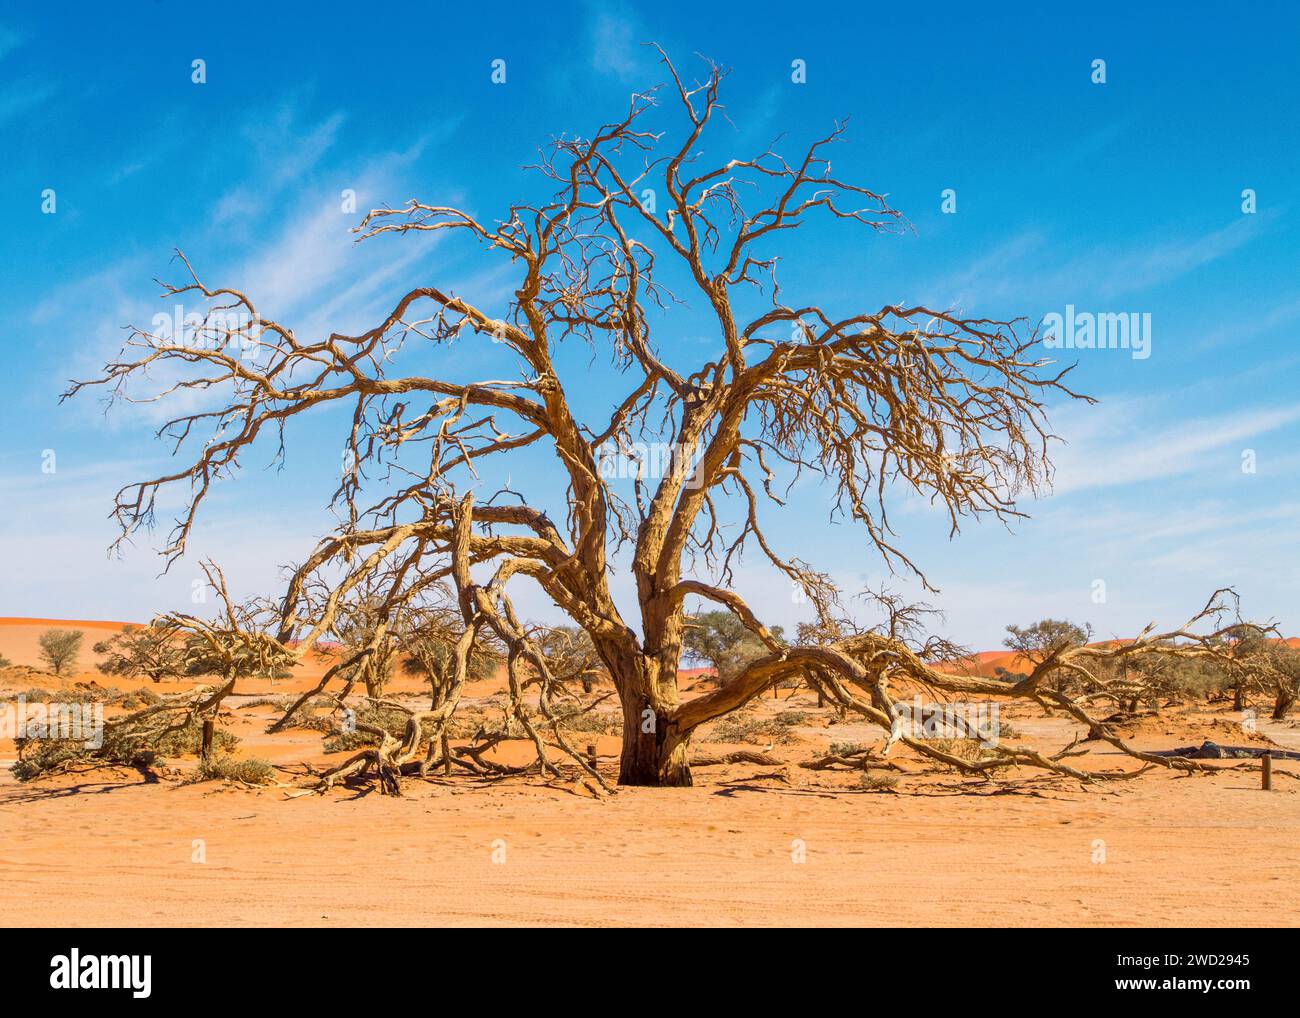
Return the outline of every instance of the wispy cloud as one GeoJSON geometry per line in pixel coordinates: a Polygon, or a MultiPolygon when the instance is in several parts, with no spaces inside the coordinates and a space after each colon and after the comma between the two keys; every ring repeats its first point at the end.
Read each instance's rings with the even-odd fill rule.
{"type": "Polygon", "coordinates": [[[11,81],[0,93],[0,128],[43,106],[57,91],[53,85],[29,79],[18,81],[11,81]]]}
{"type": "Polygon", "coordinates": [[[0,24],[0,59],[3,59],[26,42],[27,36],[17,30],[0,24]]]}
{"type": "Polygon", "coordinates": [[[1243,442],[1300,420],[1300,406],[1259,407],[1201,417],[1181,416],[1171,423],[1160,418],[1149,401],[1129,400],[1059,415],[1055,427],[1068,443],[1055,454],[1056,474],[1053,494],[1060,495],[1184,475],[1207,469],[1207,457],[1238,446],[1243,442]]]}
{"type": "Polygon", "coordinates": [[[592,68],[598,72],[613,75],[624,81],[630,81],[643,71],[645,59],[641,44],[646,42],[643,29],[632,12],[622,5],[603,5],[588,4],[588,10],[592,12],[589,46],[592,68]]]}
{"type": "Polygon", "coordinates": [[[1065,244],[1038,229],[1030,229],[1011,236],[959,270],[917,291],[960,307],[1012,299],[1021,302],[1057,302],[1066,299],[1113,299],[1150,290],[1176,281],[1247,246],[1267,226],[1266,217],[1242,216],[1225,226],[1173,240],[1154,243],[1147,239],[1121,247],[1110,245],[1093,246],[1079,254],[1063,256],[1057,252],[1078,251],[1077,237],[1065,244]]]}
{"type": "Polygon", "coordinates": [[[1300,321],[1300,298],[1284,301],[1265,311],[1247,311],[1235,315],[1232,322],[1212,329],[1195,345],[1198,352],[1229,344],[1236,344],[1268,334],[1276,330],[1300,321]]]}
{"type": "Polygon", "coordinates": [[[288,186],[300,183],[303,177],[316,168],[335,143],[346,118],[342,112],[335,112],[318,123],[305,125],[301,124],[303,113],[295,101],[285,101],[272,111],[249,118],[241,130],[244,151],[249,165],[258,171],[254,177],[222,194],[214,206],[212,223],[221,226],[256,217],[270,207],[278,194],[288,186]]]}

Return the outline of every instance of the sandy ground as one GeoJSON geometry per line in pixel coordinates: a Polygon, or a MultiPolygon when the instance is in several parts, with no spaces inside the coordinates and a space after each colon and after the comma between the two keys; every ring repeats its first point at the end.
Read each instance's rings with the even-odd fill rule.
{"type": "Polygon", "coordinates": [[[1300,915],[1300,803],[1294,787],[1262,793],[1254,775],[1240,773],[1211,778],[1150,777],[1119,791],[1050,789],[1031,794],[959,794],[960,782],[911,794],[828,791],[736,778],[681,790],[626,790],[604,803],[516,783],[487,788],[420,786],[401,799],[347,793],[285,801],[273,791],[218,790],[207,786],[161,788],[100,778],[62,791],[0,785],[0,920],[6,925],[418,925],[437,924],[976,925],[1292,926],[1300,915]],[[803,842],[806,862],[792,861],[797,838],[803,842]],[[206,862],[194,862],[196,838],[204,843],[206,862]]]}
{"type": "MultiPolygon", "coordinates": [[[[384,797],[365,785],[291,798],[309,780],[304,765],[325,766],[343,758],[322,753],[321,733],[307,729],[266,736],[275,707],[249,695],[232,703],[221,724],[242,738],[238,753],[276,763],[282,787],[250,789],[217,783],[148,782],[138,771],[104,768],[21,783],[0,769],[0,923],[7,925],[681,925],[1295,925],[1300,918],[1300,791],[1300,763],[1279,763],[1273,792],[1260,791],[1258,772],[1229,763],[1215,775],[1181,777],[1162,771],[1095,787],[1021,770],[996,783],[961,777],[914,759],[899,758],[895,787],[865,787],[860,772],[800,768],[837,741],[879,741],[869,728],[840,721],[804,694],[759,702],[749,716],[763,722],[798,711],[786,741],[723,742],[706,729],[700,754],[741,747],[772,753],[785,764],[696,767],[693,789],[623,789],[602,801],[532,778],[407,780],[403,799],[384,797]]],[[[1186,704],[1131,726],[1126,735],[1146,749],[1195,744],[1205,738],[1300,748],[1300,727],[1264,722],[1249,736],[1222,707],[1186,704]]],[[[1019,738],[1046,748],[1068,743],[1074,728],[1016,705],[1003,711],[1019,738]]],[[[617,736],[578,733],[575,742],[595,742],[604,774],[614,780],[617,736]]],[[[1096,768],[1131,768],[1132,760],[1095,749],[1078,762],[1096,768]]],[[[468,705],[487,709],[498,691],[490,680],[471,689],[468,705]]],[[[62,680],[40,675],[22,685],[69,688],[87,674],[62,680]]],[[[250,691],[283,696],[304,679],[250,691]]],[[[13,760],[13,742],[0,741],[0,765],[13,760]]]]}

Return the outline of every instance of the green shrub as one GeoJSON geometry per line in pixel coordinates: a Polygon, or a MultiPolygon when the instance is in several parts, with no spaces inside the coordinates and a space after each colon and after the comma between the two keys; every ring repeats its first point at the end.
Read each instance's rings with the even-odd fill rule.
{"type": "MultiPolygon", "coordinates": [[[[397,708],[384,705],[366,704],[357,710],[355,720],[358,725],[364,724],[383,729],[395,738],[401,738],[404,734],[409,714],[397,708]]],[[[351,752],[380,743],[376,735],[360,729],[346,732],[336,720],[330,727],[331,736],[325,740],[323,747],[326,753],[345,751],[351,752]]]]}
{"type": "Polygon", "coordinates": [[[323,744],[324,753],[349,752],[355,752],[361,749],[378,745],[379,740],[372,733],[357,730],[349,732],[339,732],[327,738],[323,744]]]}

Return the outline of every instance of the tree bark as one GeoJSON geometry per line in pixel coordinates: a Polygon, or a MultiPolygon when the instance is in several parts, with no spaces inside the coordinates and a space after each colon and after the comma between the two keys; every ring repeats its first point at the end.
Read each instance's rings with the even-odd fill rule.
{"type": "Polygon", "coordinates": [[[1297,697],[1296,691],[1288,689],[1279,689],[1276,696],[1272,717],[1273,720],[1283,720],[1293,705],[1297,697]]]}
{"type": "Polygon", "coordinates": [[[669,718],[671,709],[676,706],[675,667],[670,680],[664,681],[660,676],[663,667],[654,659],[643,657],[632,661],[620,662],[611,668],[623,706],[623,730],[619,777],[619,785],[658,787],[680,787],[692,785],[689,757],[689,733],[681,733],[669,718]]]}

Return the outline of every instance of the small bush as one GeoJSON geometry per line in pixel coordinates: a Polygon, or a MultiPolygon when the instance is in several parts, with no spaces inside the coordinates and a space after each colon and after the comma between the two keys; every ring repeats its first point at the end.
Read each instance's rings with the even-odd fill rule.
{"type": "Polygon", "coordinates": [[[53,702],[52,698],[56,695],[51,691],[38,688],[30,688],[26,690],[6,694],[0,699],[4,702],[16,702],[20,697],[30,703],[39,702],[53,702]]]}
{"type": "Polygon", "coordinates": [[[235,781],[255,785],[268,785],[276,782],[274,769],[268,761],[258,758],[238,760],[223,754],[215,754],[211,757],[202,759],[193,779],[194,783],[213,780],[222,780],[235,781]]]}
{"type": "Polygon", "coordinates": [[[141,686],[133,692],[125,695],[120,702],[124,709],[131,710],[154,705],[162,698],[151,690],[141,686]]]}
{"type": "Polygon", "coordinates": [[[28,781],[84,756],[86,752],[82,742],[74,740],[33,740],[36,744],[36,749],[15,762],[9,770],[18,781],[28,781]]]}
{"type": "Polygon", "coordinates": [[[861,787],[868,791],[892,791],[897,787],[899,779],[895,776],[889,775],[872,775],[864,772],[861,777],[861,787]]]}
{"type": "MultiPolygon", "coordinates": [[[[403,737],[409,715],[397,708],[384,705],[376,706],[368,704],[356,711],[356,722],[383,729],[396,738],[403,737]]],[[[335,721],[330,727],[331,736],[325,740],[323,747],[326,753],[345,751],[353,752],[379,743],[378,736],[360,729],[346,731],[335,721]]]]}
{"type": "Polygon", "coordinates": [[[40,739],[30,741],[23,747],[23,756],[11,766],[10,771],[18,781],[28,781],[59,770],[66,765],[82,761],[99,765],[118,765],[134,767],[148,767],[158,762],[160,756],[150,748],[125,743],[107,744],[100,753],[92,754],[80,740],[40,739]]]}
{"type": "MultiPolygon", "coordinates": [[[[161,756],[198,755],[202,748],[202,722],[194,717],[187,720],[185,725],[155,741],[148,747],[161,756]]],[[[231,732],[218,728],[214,731],[213,748],[218,753],[228,753],[240,744],[240,739],[231,732]]]]}
{"type": "Polygon", "coordinates": [[[286,723],[286,727],[310,730],[328,734],[334,731],[337,723],[328,715],[317,715],[313,707],[305,706],[304,707],[290,715],[286,723]]]}
{"type": "Polygon", "coordinates": [[[926,744],[938,751],[963,760],[974,761],[984,756],[984,748],[979,740],[972,739],[940,738],[926,740],[926,744]]]}
{"type": "Polygon", "coordinates": [[[713,730],[713,737],[715,741],[726,743],[757,743],[762,742],[787,743],[798,741],[798,737],[788,730],[788,725],[782,723],[775,718],[764,719],[742,714],[727,715],[716,723],[713,730]]]}
{"type": "Polygon", "coordinates": [[[0,701],[9,702],[17,701],[21,697],[28,703],[77,703],[114,702],[124,697],[121,692],[77,684],[74,688],[66,690],[52,690],[41,688],[32,688],[0,697],[0,701]]]}
{"type": "Polygon", "coordinates": [[[622,725],[621,718],[612,714],[595,711],[590,711],[563,718],[559,724],[560,729],[566,731],[600,734],[610,733],[615,734],[621,732],[622,725]]]}
{"type": "Polygon", "coordinates": [[[355,752],[361,749],[378,745],[379,740],[375,736],[368,732],[356,730],[349,732],[339,732],[326,738],[323,744],[324,753],[349,752],[355,752]]]}

